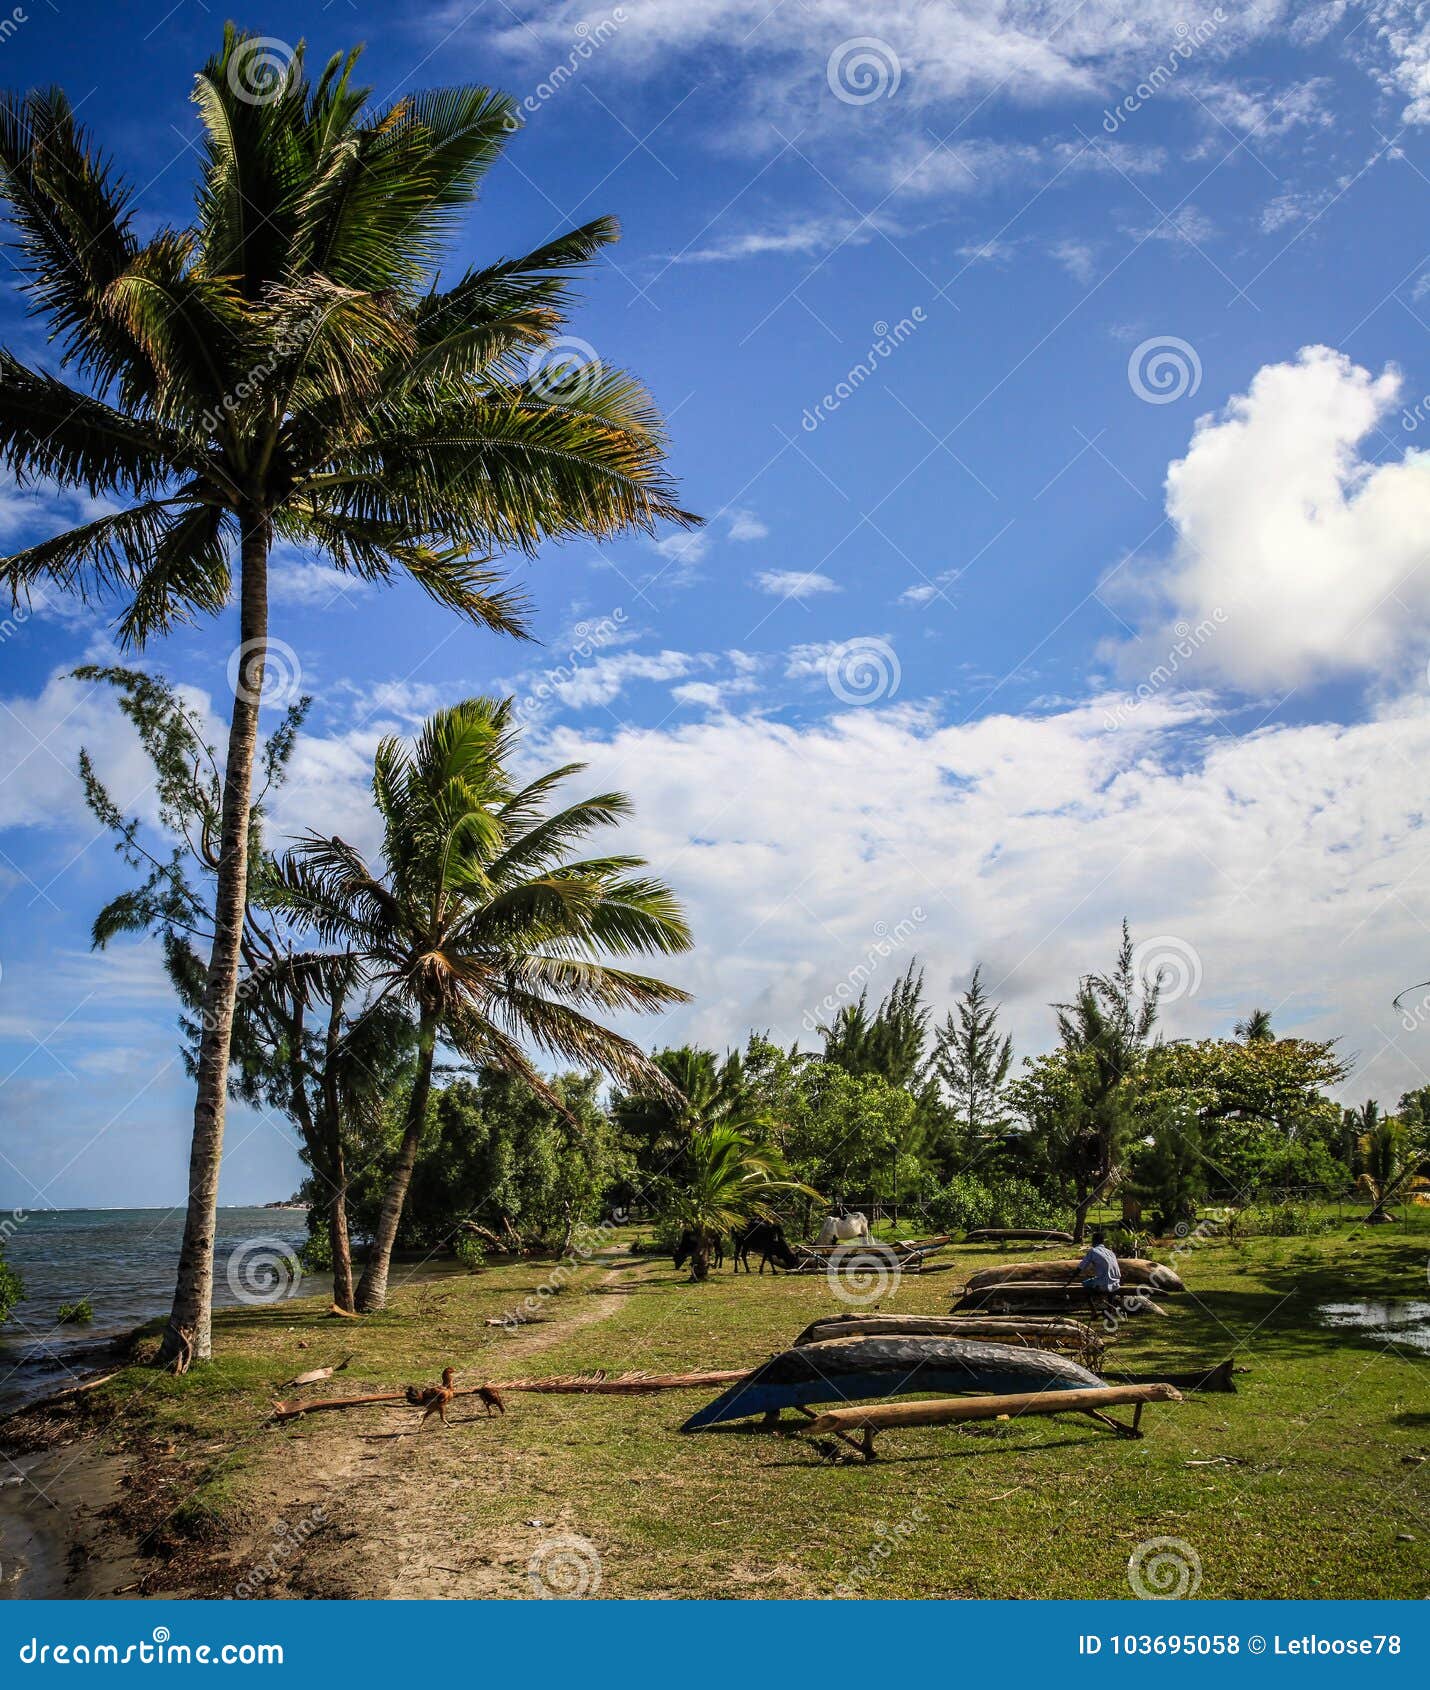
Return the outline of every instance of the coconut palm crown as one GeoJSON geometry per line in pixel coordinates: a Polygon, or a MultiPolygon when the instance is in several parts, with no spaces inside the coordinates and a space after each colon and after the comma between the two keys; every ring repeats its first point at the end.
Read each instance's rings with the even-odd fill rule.
{"type": "Polygon", "coordinates": [[[193,221],[140,239],[133,194],[84,131],[61,90],[0,96],[0,195],[8,204],[12,264],[56,351],[41,368],[0,349],[0,461],[20,484],[56,487],[100,503],[100,515],[0,560],[0,581],[18,603],[52,587],[117,609],[117,636],[129,646],[239,601],[233,708],[224,776],[215,933],[205,989],[186,1222],[175,1299],[160,1358],[180,1369],[210,1353],[212,1261],[228,1070],[245,903],[252,766],[268,645],[268,564],[274,541],[291,542],[366,580],[408,577],[439,603],[481,625],[519,633],[523,609],[491,564],[501,551],[534,552],[543,540],[692,521],[675,505],[660,417],[636,380],[593,361],[577,367],[555,355],[571,272],[617,237],[608,218],[560,234],[532,253],[438,277],[442,249],[519,119],[514,101],[483,86],[424,90],[379,106],[354,79],[358,52],[334,56],[313,80],[303,52],[229,28],[192,89],[203,135],[193,221]]]}
{"type": "Polygon", "coordinates": [[[360,1310],[383,1306],[387,1267],[425,1118],[435,1047],[440,1037],[470,1061],[518,1076],[555,1102],[524,1048],[527,1041],[564,1062],[606,1072],[624,1084],[669,1087],[669,1081],[637,1045],[586,1012],[651,1011],[688,999],[683,990],[604,959],[686,950],[691,936],[674,894],[635,855],[572,855],[585,836],[630,814],[628,798],[611,791],[548,810],[547,800],[584,765],[567,764],[518,787],[508,773],[515,744],[511,701],[479,697],[435,714],[412,745],[385,739],[375,756],[372,789],[383,830],[382,867],[371,867],[357,849],[340,838],[307,837],[281,864],[279,898],[325,942],[356,958],[372,981],[410,1006],[418,1021],[418,1068],[404,1130],[358,1301],[360,1310]]]}

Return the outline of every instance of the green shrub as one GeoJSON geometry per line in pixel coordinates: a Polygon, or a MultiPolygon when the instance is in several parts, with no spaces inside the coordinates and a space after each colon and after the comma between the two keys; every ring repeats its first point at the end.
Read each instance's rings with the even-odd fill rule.
{"type": "Polygon", "coordinates": [[[481,1272],[486,1266],[486,1255],[481,1243],[476,1237],[465,1233],[458,1235],[453,1245],[453,1253],[456,1258],[469,1273],[481,1272]]]}
{"type": "Polygon", "coordinates": [[[298,1260],[303,1271],[308,1274],[321,1275],[333,1271],[333,1261],[330,1235],[325,1227],[321,1230],[311,1232],[298,1252],[298,1260]]]}
{"type": "Polygon", "coordinates": [[[58,1310],[57,1319],[60,1324],[88,1325],[94,1320],[94,1312],[92,1304],[88,1297],[83,1297],[72,1303],[63,1303],[58,1310]]]}
{"type": "Polygon", "coordinates": [[[972,1174],[955,1174],[927,1200],[926,1211],[931,1222],[940,1229],[950,1231],[969,1231],[984,1227],[1024,1228],[1067,1226],[1070,1216],[1028,1180],[1008,1175],[996,1174],[984,1179],[972,1174]]]}
{"type": "Polygon", "coordinates": [[[19,1274],[5,1261],[3,1253],[3,1243],[0,1243],[0,1324],[4,1323],[9,1317],[14,1308],[24,1296],[23,1282],[19,1274]]]}

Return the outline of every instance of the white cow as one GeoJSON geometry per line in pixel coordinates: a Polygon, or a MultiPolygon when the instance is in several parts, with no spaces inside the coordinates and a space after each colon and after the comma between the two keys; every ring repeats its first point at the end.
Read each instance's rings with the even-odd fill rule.
{"type": "Polygon", "coordinates": [[[816,1245],[825,1246],[846,1241],[868,1242],[870,1236],[867,1218],[864,1212],[856,1212],[843,1216],[827,1216],[816,1239],[816,1245]]]}

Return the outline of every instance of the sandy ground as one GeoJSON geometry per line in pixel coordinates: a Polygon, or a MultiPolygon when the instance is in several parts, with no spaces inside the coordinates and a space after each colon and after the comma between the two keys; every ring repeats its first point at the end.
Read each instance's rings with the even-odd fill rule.
{"type": "MultiPolygon", "coordinates": [[[[185,1557],[171,1565],[143,1554],[114,1518],[128,1486],[139,1480],[140,1457],[106,1451],[100,1438],[78,1436],[36,1454],[0,1454],[0,1598],[96,1598],[140,1594],[313,1598],[523,1597],[531,1594],[526,1567],[535,1542],[558,1533],[579,1531],[579,1521],[554,1515],[523,1536],[472,1543],[457,1532],[449,1500],[474,1484],[503,1487],[513,1480],[522,1457],[506,1451],[474,1475],[469,1440],[436,1427],[414,1434],[412,1410],[395,1406],[366,1413],[359,1435],[345,1415],[316,1416],[301,1423],[254,1475],[247,1514],[255,1523],[209,1554],[185,1557]]],[[[514,1372],[579,1328],[607,1318],[622,1304],[613,1273],[561,1317],[530,1328],[503,1348],[503,1363],[514,1372]]],[[[451,1412],[453,1422],[484,1414],[476,1399],[460,1399],[451,1412]]]]}

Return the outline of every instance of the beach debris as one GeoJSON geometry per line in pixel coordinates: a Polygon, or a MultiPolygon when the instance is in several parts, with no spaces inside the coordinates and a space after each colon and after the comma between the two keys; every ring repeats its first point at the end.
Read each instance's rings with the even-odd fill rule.
{"type": "Polygon", "coordinates": [[[330,1317],[335,1316],[352,1319],[358,1318],[355,1311],[343,1308],[334,1301],[330,1307],[329,1313],[330,1317]]]}
{"type": "Polygon", "coordinates": [[[282,1388],[298,1387],[318,1382],[346,1369],[355,1358],[354,1354],[349,1354],[339,1363],[329,1366],[310,1370],[284,1382],[282,1388]]]}

